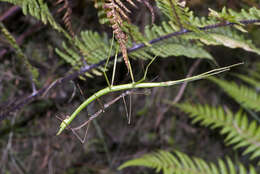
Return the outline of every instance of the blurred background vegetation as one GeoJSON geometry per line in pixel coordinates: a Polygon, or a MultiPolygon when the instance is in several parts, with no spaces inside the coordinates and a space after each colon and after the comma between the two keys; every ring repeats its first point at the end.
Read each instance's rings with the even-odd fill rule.
{"type": "MultiPolygon", "coordinates": [[[[230,108],[234,113],[242,107],[226,94],[219,86],[208,80],[202,80],[194,82],[188,84],[180,98],[176,98],[180,93],[180,85],[172,87],[149,89],[149,95],[143,95],[148,92],[144,90],[135,90],[142,95],[133,94],[131,106],[132,114],[131,124],[127,124],[125,106],[122,100],[112,105],[96,120],[96,124],[92,124],[89,129],[86,142],[82,144],[72,132],[68,131],[59,136],[56,135],[60,121],[56,116],[63,118],[74,111],[85,99],[98,90],[108,86],[103,76],[96,76],[95,78],[77,79],[51,90],[47,95],[43,95],[29,104],[14,112],[0,123],[0,173],[65,173],[69,174],[80,173],[101,173],[105,174],[124,173],[153,173],[154,171],[142,168],[137,170],[133,167],[119,172],[116,167],[128,160],[158,149],[171,150],[177,149],[188,154],[203,158],[207,161],[214,162],[219,158],[229,156],[234,160],[241,160],[246,166],[249,162],[247,156],[241,156],[242,150],[234,151],[231,146],[226,146],[223,142],[224,136],[219,134],[217,130],[211,130],[196,124],[191,124],[191,119],[178,109],[167,103],[175,100],[213,105],[214,106],[220,105],[230,108]]],[[[71,67],[56,55],[54,48],[61,46],[62,38],[60,34],[33,18],[22,14],[20,8],[15,9],[10,3],[0,2],[0,19],[17,40],[26,55],[30,55],[29,60],[39,71],[39,81],[36,87],[42,87],[71,71],[71,67]],[[12,13],[7,17],[3,16],[12,8],[12,13]]],[[[23,97],[32,92],[31,83],[12,50],[0,34],[0,107],[2,111],[7,110],[11,103],[23,97]]],[[[213,64],[206,60],[188,59],[182,56],[156,60],[156,63],[152,64],[148,74],[147,80],[165,81],[184,78],[193,67],[192,74],[198,74],[213,68],[213,64]]],[[[239,49],[231,49],[220,46],[206,48],[214,57],[220,66],[228,65],[239,62],[244,62],[244,65],[234,69],[230,72],[221,74],[220,77],[241,83],[243,82],[230,73],[248,74],[248,70],[256,71],[260,69],[259,55],[239,49]]],[[[94,2],[90,0],[75,0],[71,2],[72,11],[71,18],[73,31],[77,34],[83,29],[111,33],[111,29],[99,23],[97,12],[94,6],[94,2]]],[[[218,11],[224,6],[238,10],[254,6],[259,7],[259,2],[252,0],[221,0],[217,1],[209,0],[189,0],[186,4],[200,16],[208,15],[208,7],[218,11]]],[[[132,22],[138,26],[140,31],[144,31],[144,26],[150,23],[150,13],[147,8],[141,7],[146,10],[133,10],[131,18],[132,22]]],[[[123,62],[118,62],[115,83],[121,84],[130,80],[123,62]]],[[[80,116],[73,124],[78,125],[88,118],[87,113],[93,113],[101,108],[100,102],[93,102],[80,116]]],[[[136,79],[142,77],[148,61],[140,60],[133,60],[132,65],[136,79]]],[[[248,26],[248,34],[258,48],[260,47],[260,29],[256,26],[248,26]]],[[[47,1],[54,17],[62,25],[62,14],[57,12],[58,7],[51,1],[47,1]]],[[[116,92],[101,98],[101,103],[107,103],[122,93],[116,92]]],[[[160,22],[161,18],[160,14],[156,12],[156,22],[160,22]]],[[[85,129],[80,129],[79,134],[83,137],[85,129]]],[[[111,77],[112,71],[110,70],[106,73],[111,77]]],[[[130,105],[129,98],[126,98],[127,104],[130,105]]],[[[250,164],[257,164],[257,159],[250,164]]]]}

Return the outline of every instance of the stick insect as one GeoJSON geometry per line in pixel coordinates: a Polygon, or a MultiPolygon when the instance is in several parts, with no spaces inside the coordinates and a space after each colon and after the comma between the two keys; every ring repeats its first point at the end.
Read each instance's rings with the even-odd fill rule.
{"type": "MultiPolygon", "coordinates": [[[[84,143],[87,135],[88,130],[90,123],[102,113],[109,107],[122,98],[125,104],[125,97],[134,93],[132,90],[128,90],[109,102],[103,105],[102,104],[102,108],[93,114],[89,119],[79,126],[77,127],[71,128],[73,127],[69,127],[69,125],[67,125],[71,130],[81,142],[82,143],[84,143]],[[83,138],[82,139],[76,131],[86,126],[87,126],[87,128],[83,138]]],[[[130,115],[126,109],[127,114],[126,114],[128,122],[130,122],[130,115]]],[[[56,117],[60,120],[63,121],[60,117],[56,117]]],[[[67,115],[65,119],[70,118],[67,115]]]]}
{"type": "Polygon", "coordinates": [[[96,100],[102,96],[112,92],[118,91],[122,91],[131,89],[144,88],[165,87],[176,85],[188,81],[188,82],[197,80],[209,77],[210,76],[214,75],[230,70],[231,67],[237,66],[242,64],[244,63],[240,63],[236,64],[220,68],[214,69],[198,75],[179,80],[162,82],[141,82],[146,78],[147,68],[144,76],[142,80],[134,83],[123,84],[121,85],[109,86],[105,88],[100,90],[91,96],[86,100],[72,113],[70,117],[66,118],[60,125],[60,128],[57,134],[57,135],[61,134],[64,129],[73,121],[80,112],[92,102],[96,100]]]}
{"type": "MultiPolygon", "coordinates": [[[[185,78],[183,79],[170,81],[160,82],[143,82],[146,78],[147,73],[148,69],[151,64],[156,58],[156,56],[153,58],[147,66],[142,79],[136,82],[132,79],[132,83],[130,83],[119,85],[113,85],[114,81],[115,72],[117,59],[117,54],[116,54],[114,63],[111,86],[105,71],[109,61],[108,58],[105,66],[104,75],[109,87],[102,89],[95,93],[83,102],[70,116],[63,120],[61,124],[58,132],[57,135],[60,135],[65,128],[75,119],[78,114],[92,102],[96,100],[102,96],[116,91],[123,91],[132,89],[145,88],[163,87],[167,87],[183,83],[184,82],[188,82],[197,80],[209,77],[210,76],[214,75],[230,70],[231,67],[237,66],[242,64],[244,63],[239,63],[232,65],[224,67],[211,70],[201,74],[190,77],[185,78]]],[[[112,51],[113,45],[113,38],[112,41],[109,53],[109,58],[112,51]]],[[[117,53],[118,51],[118,46],[117,48],[117,53]]]]}

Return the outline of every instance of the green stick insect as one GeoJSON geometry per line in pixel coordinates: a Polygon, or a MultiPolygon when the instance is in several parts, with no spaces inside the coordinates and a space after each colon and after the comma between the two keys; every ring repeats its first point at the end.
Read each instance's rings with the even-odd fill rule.
{"type": "Polygon", "coordinates": [[[78,114],[92,102],[96,100],[102,96],[112,92],[130,90],[130,89],[145,88],[163,87],[167,87],[183,83],[197,80],[206,78],[210,76],[214,75],[230,70],[231,67],[237,66],[242,64],[244,63],[239,63],[232,65],[224,67],[211,70],[201,74],[179,80],[162,82],[142,82],[145,80],[148,69],[151,64],[155,59],[155,57],[147,66],[143,78],[137,82],[134,82],[126,84],[112,86],[112,85],[100,90],[91,96],[87,99],[69,116],[65,119],[64,119],[60,125],[59,131],[58,131],[57,135],[60,135],[67,126],[75,119],[78,114]]]}

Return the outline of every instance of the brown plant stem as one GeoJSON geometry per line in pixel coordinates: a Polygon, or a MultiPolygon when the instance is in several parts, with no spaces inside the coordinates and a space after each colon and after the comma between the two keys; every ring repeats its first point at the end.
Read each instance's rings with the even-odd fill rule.
{"type": "Polygon", "coordinates": [[[3,12],[5,13],[0,16],[0,20],[1,22],[14,15],[20,11],[22,9],[18,6],[14,6],[10,7],[6,12],[3,12]]]}

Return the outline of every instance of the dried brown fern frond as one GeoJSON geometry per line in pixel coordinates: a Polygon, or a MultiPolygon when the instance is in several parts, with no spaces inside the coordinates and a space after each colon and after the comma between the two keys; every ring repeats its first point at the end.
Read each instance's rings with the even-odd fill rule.
{"type": "MultiPolygon", "coordinates": [[[[108,18],[109,19],[112,26],[113,31],[121,49],[125,64],[126,64],[128,70],[130,70],[129,61],[127,51],[127,47],[126,45],[128,38],[127,34],[122,30],[123,26],[123,21],[128,21],[126,22],[130,23],[130,18],[129,20],[128,14],[132,12],[120,1],[122,0],[107,0],[104,4],[104,8],[106,9],[106,13],[108,18]]],[[[131,1],[133,0],[127,0],[128,3],[134,6],[136,5],[131,1]]]]}
{"type": "Polygon", "coordinates": [[[152,18],[152,22],[154,25],[155,18],[155,14],[154,10],[152,6],[149,2],[149,0],[141,0],[143,1],[139,0],[137,1],[140,2],[141,2],[147,7],[151,14],[152,18]]]}
{"type": "Polygon", "coordinates": [[[75,35],[75,33],[73,31],[71,21],[71,17],[72,11],[69,0],[56,0],[58,1],[54,4],[57,5],[63,3],[63,4],[57,11],[57,13],[62,13],[60,12],[65,11],[64,15],[63,15],[62,19],[65,25],[65,26],[73,38],[75,35]]]}

